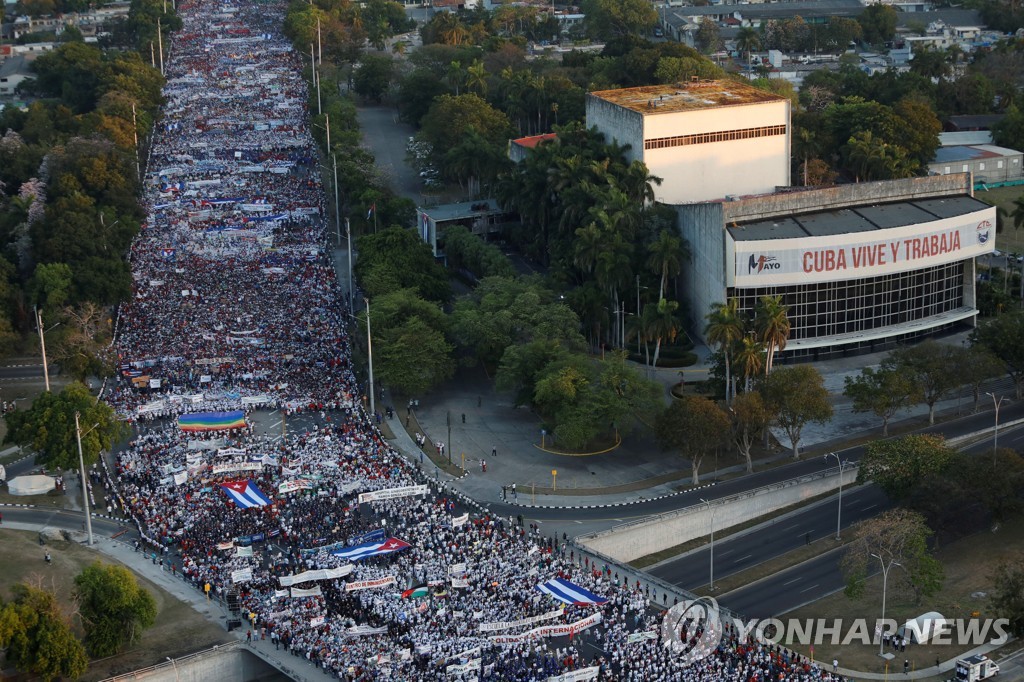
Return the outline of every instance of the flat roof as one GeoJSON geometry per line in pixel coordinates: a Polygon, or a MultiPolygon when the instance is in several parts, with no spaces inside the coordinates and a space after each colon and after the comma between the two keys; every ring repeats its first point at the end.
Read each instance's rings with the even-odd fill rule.
{"type": "Polygon", "coordinates": [[[504,213],[495,199],[484,199],[483,200],[446,204],[429,207],[422,207],[418,209],[436,223],[462,219],[477,216],[497,214],[504,213]]]}
{"type": "Polygon", "coordinates": [[[1020,155],[1022,152],[998,146],[984,144],[986,145],[957,145],[937,148],[933,163],[942,163],[990,158],[997,158],[1020,155]]]}
{"type": "Polygon", "coordinates": [[[523,137],[512,140],[512,143],[527,148],[535,148],[540,142],[557,138],[557,133],[547,133],[543,134],[523,137]]]}
{"type": "Polygon", "coordinates": [[[817,211],[804,214],[734,224],[726,228],[735,241],[753,241],[779,239],[795,239],[865,232],[894,228],[964,215],[991,207],[985,203],[965,195],[861,206],[827,211],[817,211]]]}
{"type": "Polygon", "coordinates": [[[591,96],[646,115],[699,110],[741,105],[785,101],[785,98],[740,82],[729,80],[702,80],[687,83],[647,86],[590,92],[591,96]]]}

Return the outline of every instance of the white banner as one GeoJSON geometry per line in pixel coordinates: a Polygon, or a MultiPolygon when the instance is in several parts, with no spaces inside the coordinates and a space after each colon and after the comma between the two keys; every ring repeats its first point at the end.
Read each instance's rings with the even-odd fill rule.
{"type": "Polygon", "coordinates": [[[452,517],[452,527],[456,528],[460,527],[468,522],[469,518],[469,514],[468,512],[458,517],[452,517]]]}
{"type": "Polygon", "coordinates": [[[311,489],[313,486],[313,482],[303,479],[296,480],[291,480],[280,483],[278,492],[281,494],[289,493],[304,489],[311,489]]]}
{"type": "Polygon", "coordinates": [[[596,612],[590,616],[570,624],[546,626],[539,627],[518,635],[504,635],[488,637],[494,644],[515,644],[545,637],[557,637],[577,634],[601,622],[603,617],[600,612],[596,612]]]}
{"type": "Polygon", "coordinates": [[[368,625],[356,625],[345,630],[345,634],[352,636],[366,636],[387,634],[388,630],[387,626],[377,627],[372,627],[368,625]]]}
{"type": "Polygon", "coordinates": [[[451,586],[454,588],[469,588],[469,580],[466,578],[461,578],[453,577],[451,580],[451,586]]]}
{"type": "Polygon", "coordinates": [[[359,581],[352,582],[345,585],[345,592],[349,592],[367,589],[373,589],[395,584],[397,579],[393,576],[389,576],[380,579],[359,581]]]}
{"type": "Polygon", "coordinates": [[[479,632],[490,632],[503,630],[526,626],[556,618],[565,613],[563,608],[540,615],[521,619],[513,621],[508,621],[488,623],[483,623],[479,625],[479,632]]]}
{"type": "Polygon", "coordinates": [[[154,389],[156,388],[160,388],[162,384],[162,380],[160,379],[150,379],[149,386],[154,389]]]}
{"type": "Polygon", "coordinates": [[[253,557],[253,548],[250,546],[239,546],[236,550],[236,557],[253,557]]]}
{"type": "Polygon", "coordinates": [[[469,672],[475,672],[479,670],[482,662],[482,658],[477,658],[460,665],[456,664],[447,666],[446,672],[449,676],[456,675],[460,675],[469,672]]]}
{"type": "Polygon", "coordinates": [[[449,575],[459,575],[466,572],[467,568],[467,564],[463,562],[450,565],[448,571],[449,575]]]}
{"type": "Polygon", "coordinates": [[[173,480],[175,484],[179,486],[183,484],[187,481],[188,477],[188,471],[183,471],[173,475],[173,480]]]}
{"type": "Polygon", "coordinates": [[[354,567],[350,564],[339,567],[327,569],[312,570],[289,576],[282,576],[279,578],[281,586],[288,587],[293,585],[311,581],[334,579],[347,576],[351,573],[354,567]]]}
{"type": "Polygon", "coordinates": [[[273,402],[273,398],[267,395],[262,394],[255,396],[245,396],[241,398],[241,404],[246,405],[259,405],[268,404],[273,402]]]}
{"type": "Polygon", "coordinates": [[[321,615],[310,620],[310,626],[315,627],[319,626],[324,624],[326,620],[325,616],[321,615]]]}
{"type": "Polygon", "coordinates": [[[756,234],[756,226],[746,230],[742,240],[727,239],[727,254],[732,257],[734,267],[727,274],[727,286],[765,287],[862,278],[919,269],[967,259],[992,252],[995,247],[996,208],[986,207],[957,217],[928,220],[929,215],[922,214],[927,221],[893,228],[779,239],[749,239],[756,234]]]}
{"type": "Polygon", "coordinates": [[[252,571],[250,567],[245,569],[232,571],[231,576],[232,582],[236,584],[238,583],[250,581],[252,580],[252,571]]]}
{"type": "Polygon", "coordinates": [[[213,440],[189,440],[186,447],[190,450],[214,450],[219,448],[224,445],[226,439],[215,439],[213,440]]]}
{"type": "Polygon", "coordinates": [[[274,594],[274,598],[286,598],[290,596],[289,590],[285,589],[275,590],[274,594]]]}
{"type": "Polygon", "coordinates": [[[217,454],[218,457],[225,457],[242,456],[246,455],[247,450],[240,448],[228,447],[218,449],[217,454]]]}
{"type": "Polygon", "coordinates": [[[627,638],[627,644],[635,643],[651,639],[657,639],[658,633],[651,631],[645,631],[647,632],[630,633],[627,638]]]}
{"type": "Polygon", "coordinates": [[[291,598],[301,598],[315,596],[322,596],[322,590],[320,585],[316,585],[313,589],[308,589],[292,588],[291,593],[291,598]]]}
{"type": "Polygon", "coordinates": [[[211,472],[215,475],[226,473],[230,473],[242,471],[258,471],[262,470],[263,465],[259,463],[230,463],[226,464],[214,465],[211,472]]]}
{"type": "Polygon", "coordinates": [[[548,682],[589,682],[597,679],[600,669],[599,665],[586,668],[580,669],[557,676],[552,676],[548,678],[548,682]]]}
{"type": "Polygon", "coordinates": [[[426,494],[428,491],[428,485],[418,485],[387,489],[363,493],[359,494],[358,501],[361,504],[366,502],[379,501],[426,494]]]}

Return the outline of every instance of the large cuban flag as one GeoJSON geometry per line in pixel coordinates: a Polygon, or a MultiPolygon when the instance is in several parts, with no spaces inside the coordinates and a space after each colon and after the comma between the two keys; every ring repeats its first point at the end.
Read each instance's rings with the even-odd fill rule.
{"type": "Polygon", "coordinates": [[[382,541],[376,542],[370,542],[332,551],[331,554],[352,561],[403,550],[409,548],[411,545],[399,539],[393,537],[382,541]]]}
{"type": "Polygon", "coordinates": [[[252,480],[240,480],[226,483],[220,486],[232,501],[239,507],[243,508],[260,507],[269,505],[273,502],[265,494],[256,487],[252,480]]]}
{"type": "Polygon", "coordinates": [[[557,600],[567,604],[580,606],[589,605],[598,605],[606,603],[607,599],[599,596],[567,580],[560,578],[555,578],[535,586],[538,590],[553,597],[557,600]]]}

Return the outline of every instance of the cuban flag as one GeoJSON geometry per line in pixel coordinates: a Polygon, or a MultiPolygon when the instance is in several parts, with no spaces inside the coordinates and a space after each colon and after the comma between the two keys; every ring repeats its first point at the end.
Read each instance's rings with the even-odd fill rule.
{"type": "Polygon", "coordinates": [[[369,209],[367,215],[367,220],[368,220],[372,217],[375,212],[376,208],[375,206],[375,202],[374,202],[369,209]]]}
{"type": "Polygon", "coordinates": [[[265,494],[256,487],[252,480],[238,480],[219,485],[236,506],[245,509],[270,505],[272,502],[265,494]]]}
{"type": "Polygon", "coordinates": [[[335,556],[346,559],[350,561],[354,561],[370,557],[400,551],[409,548],[411,545],[399,539],[393,537],[379,542],[370,542],[330,552],[335,556]]]}
{"type": "Polygon", "coordinates": [[[536,589],[566,604],[580,606],[605,604],[607,599],[596,595],[585,589],[567,580],[560,578],[555,578],[544,583],[537,585],[536,589]]]}

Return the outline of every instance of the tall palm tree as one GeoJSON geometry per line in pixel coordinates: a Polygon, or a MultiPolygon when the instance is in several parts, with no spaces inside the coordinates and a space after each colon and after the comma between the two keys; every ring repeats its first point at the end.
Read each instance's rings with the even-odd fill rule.
{"type": "Polygon", "coordinates": [[[748,333],[742,338],[735,355],[737,371],[744,376],[744,392],[750,392],[753,377],[761,372],[765,364],[765,345],[748,333]]]}
{"type": "Polygon", "coordinates": [[[674,235],[668,230],[663,230],[658,236],[648,247],[648,266],[656,272],[660,273],[659,301],[663,299],[668,278],[679,274],[683,259],[689,257],[688,251],[680,238],[674,235]]]}
{"type": "Polygon", "coordinates": [[[633,160],[622,175],[621,185],[623,190],[632,201],[639,203],[643,207],[655,201],[654,185],[661,185],[663,179],[650,173],[645,163],[638,160],[633,160]]]}
{"type": "Polygon", "coordinates": [[[717,303],[712,306],[712,310],[706,315],[707,325],[705,329],[705,335],[709,343],[717,345],[725,360],[726,378],[726,403],[730,403],[731,387],[731,361],[735,346],[745,333],[743,321],[739,313],[739,302],[735,297],[730,299],[725,303],[717,303]]]}
{"type": "Polygon", "coordinates": [[[453,88],[457,97],[460,93],[460,89],[465,79],[464,72],[461,62],[456,60],[451,62],[446,71],[445,79],[447,80],[449,87],[453,88]]]}
{"type": "Polygon", "coordinates": [[[775,296],[762,296],[756,310],[754,323],[757,338],[765,345],[767,352],[767,359],[765,365],[765,374],[770,373],[773,366],[773,361],[776,351],[784,350],[791,330],[791,326],[788,316],[788,306],[783,305],[781,295],[775,296]]]}
{"type": "Polygon", "coordinates": [[[465,84],[468,91],[475,92],[482,97],[486,95],[488,87],[488,75],[486,69],[480,60],[475,60],[466,70],[465,84]]]}
{"type": "Polygon", "coordinates": [[[736,38],[736,46],[739,51],[745,54],[745,61],[749,66],[750,57],[750,53],[760,47],[761,41],[757,31],[753,28],[748,26],[746,27],[741,27],[738,32],[736,38]]]}
{"type": "Polygon", "coordinates": [[[1024,227],[1024,193],[1013,201],[1013,210],[1009,212],[1009,217],[1012,218],[1014,229],[1018,230],[1024,227]]]}
{"type": "Polygon", "coordinates": [[[652,366],[657,367],[661,346],[663,341],[673,342],[678,334],[680,326],[680,321],[675,314],[679,307],[678,302],[666,299],[662,299],[656,304],[650,332],[656,343],[652,366]]]}
{"type": "Polygon", "coordinates": [[[604,248],[605,235],[594,221],[585,226],[576,230],[576,239],[574,243],[574,265],[585,273],[592,273],[604,248]]]}

